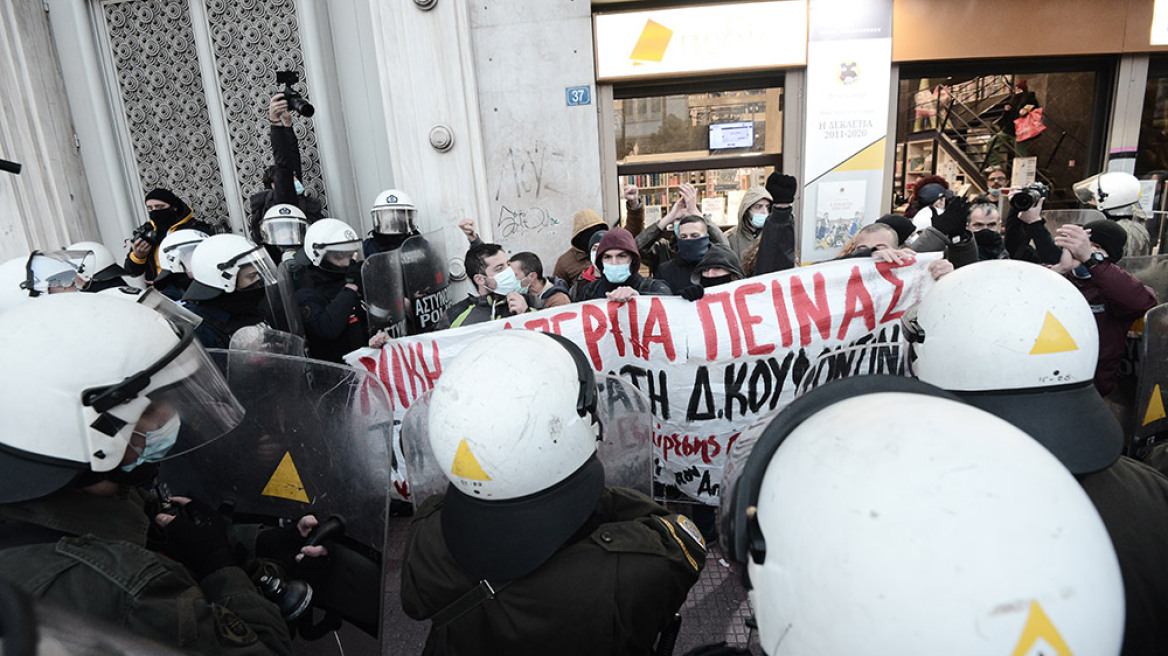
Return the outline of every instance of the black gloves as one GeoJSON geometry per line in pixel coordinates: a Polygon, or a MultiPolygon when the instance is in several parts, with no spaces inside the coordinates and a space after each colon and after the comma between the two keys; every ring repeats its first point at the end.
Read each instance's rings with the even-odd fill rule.
{"type": "Polygon", "coordinates": [[[933,217],[933,226],[950,238],[956,238],[964,234],[967,228],[970,204],[964,198],[956,197],[947,200],[944,212],[933,217]]]}
{"type": "Polygon", "coordinates": [[[167,554],[187,567],[200,579],[220,569],[237,564],[234,551],[228,536],[229,524],[226,518],[209,506],[197,500],[192,500],[186,504],[178,507],[173,519],[163,528],[166,538],[164,548],[167,554]]]}
{"type": "Polygon", "coordinates": [[[768,177],[765,186],[766,190],[771,195],[773,204],[789,204],[793,203],[798,186],[796,177],[776,172],[772,172],[768,177]]]}
{"type": "Polygon", "coordinates": [[[255,551],[257,557],[276,561],[287,570],[292,570],[296,565],[295,557],[300,553],[300,549],[305,545],[306,538],[302,537],[296,523],[286,526],[261,530],[256,539],[255,551]]]}
{"type": "Polygon", "coordinates": [[[692,285],[683,289],[678,294],[685,299],[692,302],[701,299],[704,295],[704,288],[699,285],[692,285]]]}
{"type": "Polygon", "coordinates": [[[359,261],[351,261],[346,270],[346,276],[345,278],[346,284],[352,284],[358,287],[358,291],[360,291],[362,287],[362,278],[361,273],[362,263],[359,261]]]}

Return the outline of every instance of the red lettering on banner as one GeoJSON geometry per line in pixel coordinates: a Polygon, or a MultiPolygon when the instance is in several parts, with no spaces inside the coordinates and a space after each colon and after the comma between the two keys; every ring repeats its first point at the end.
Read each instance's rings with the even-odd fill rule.
{"type": "MultiPolygon", "coordinates": [[[[397,393],[403,408],[409,408],[410,404],[405,392],[405,381],[403,377],[401,358],[399,354],[399,350],[395,345],[389,349],[391,351],[393,364],[392,367],[394,384],[390,387],[397,393]]],[[[383,351],[388,349],[383,348],[383,351]]]]}
{"type": "Polygon", "coordinates": [[[669,361],[676,361],[676,355],[667,315],[659,298],[654,297],[651,301],[649,313],[644,329],[643,346],[644,359],[649,359],[649,346],[652,342],[661,344],[669,361]]]}
{"type": "Polygon", "coordinates": [[[415,349],[422,374],[426,382],[424,389],[428,390],[433,388],[438,378],[441,374],[441,367],[438,347],[437,343],[432,341],[431,344],[433,356],[433,370],[427,363],[424,356],[424,349],[423,344],[419,343],[413,344],[415,349]]]}
{"type": "Polygon", "coordinates": [[[563,322],[568,321],[577,317],[577,312],[567,312],[554,315],[551,319],[551,331],[558,335],[562,334],[561,325],[563,322]]]}
{"type": "Polygon", "coordinates": [[[697,301],[697,307],[702,326],[706,347],[706,357],[708,361],[716,361],[718,348],[718,339],[717,332],[710,306],[715,303],[721,304],[729,329],[732,357],[739,357],[742,352],[741,340],[737,318],[733,310],[731,298],[729,292],[720,292],[711,294],[707,294],[697,301]]]}
{"type": "Polygon", "coordinates": [[[810,330],[810,324],[814,322],[823,340],[830,340],[831,328],[831,313],[826,294],[826,280],[822,273],[814,273],[813,278],[813,286],[816,300],[813,302],[808,295],[800,278],[794,275],[790,280],[792,304],[794,308],[795,316],[799,324],[801,346],[807,346],[812,342],[812,336],[810,330]]]}
{"type": "Polygon", "coordinates": [[[723,451],[716,435],[702,436],[693,436],[676,433],[668,434],[661,434],[655,432],[653,438],[654,445],[661,449],[663,460],[668,462],[671,456],[678,457],[691,458],[700,454],[702,461],[707,464],[711,464],[716,457],[723,451]]]}
{"type": "Polygon", "coordinates": [[[766,293],[766,286],[762,283],[755,282],[739,286],[734,292],[734,300],[745,340],[747,354],[756,356],[769,354],[775,350],[775,345],[770,343],[756,344],[753,326],[762,322],[763,317],[750,314],[746,301],[746,295],[766,293]]]}
{"type": "Polygon", "coordinates": [[[585,303],[582,307],[582,320],[585,343],[591,360],[596,371],[603,371],[602,362],[598,345],[600,340],[607,333],[607,324],[604,312],[599,306],[585,303]]]}
{"type": "Polygon", "coordinates": [[[524,324],[525,329],[529,330],[545,332],[550,332],[550,325],[548,319],[541,318],[535,320],[529,321],[524,324]]]}
{"type": "Polygon", "coordinates": [[[790,320],[780,281],[775,280],[771,283],[773,302],[781,333],[781,344],[783,348],[790,348],[793,344],[793,338],[790,320]]]}
{"type": "Polygon", "coordinates": [[[615,347],[617,351],[618,356],[623,357],[625,354],[625,346],[624,335],[617,317],[617,313],[623,304],[611,301],[607,303],[607,312],[609,331],[613,338],[615,347]]]}
{"type": "Polygon", "coordinates": [[[892,312],[897,305],[903,292],[904,285],[904,281],[892,273],[892,269],[897,266],[892,263],[886,262],[876,262],[876,268],[882,277],[894,286],[892,298],[887,309],[879,322],[884,323],[897,320],[904,314],[904,310],[897,312],[892,312]]]}
{"type": "Polygon", "coordinates": [[[851,321],[858,317],[862,317],[868,331],[874,330],[876,325],[875,310],[871,296],[865,286],[859,267],[855,265],[852,269],[846,288],[845,311],[836,339],[843,340],[847,333],[851,321]]]}

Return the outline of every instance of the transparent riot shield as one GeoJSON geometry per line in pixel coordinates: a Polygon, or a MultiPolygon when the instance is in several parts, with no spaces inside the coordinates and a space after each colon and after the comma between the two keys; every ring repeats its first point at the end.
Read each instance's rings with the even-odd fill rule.
{"type": "Polygon", "coordinates": [[[1168,415],[1165,411],[1165,401],[1168,397],[1168,304],[1161,304],[1147,312],[1144,319],[1144,342],[1141,357],[1141,369],[1137,386],[1134,419],[1134,437],[1132,453],[1138,457],[1143,457],[1154,448],[1164,449],[1163,445],[1168,442],[1168,415]]]}
{"type": "MultiPolygon", "coordinates": [[[[291,521],[313,512],[323,524],[336,516],[344,521],[330,523],[341,531],[325,543],[331,553],[326,563],[312,563],[288,572],[289,577],[306,581],[312,586],[312,613],[329,612],[375,637],[382,634],[383,564],[386,545],[393,418],[390,399],[382,383],[369,373],[337,364],[263,352],[211,350],[210,354],[247,414],[231,433],[205,447],[160,464],[159,479],[169,493],[191,496],[232,513],[234,523],[259,523],[269,525],[291,521]]],[[[338,634],[358,643],[348,653],[369,653],[368,637],[352,630],[338,634]]]]}
{"type": "Polygon", "coordinates": [[[370,336],[384,330],[392,339],[407,335],[405,292],[401,259],[401,249],[376,254],[368,258],[362,266],[362,293],[365,302],[370,336]]]}
{"type": "Polygon", "coordinates": [[[1041,215],[1049,232],[1053,235],[1058,228],[1070,224],[1083,225],[1091,221],[1107,219],[1100,210],[1093,209],[1063,209],[1059,210],[1044,210],[1041,215]]]}
{"type": "Polygon", "coordinates": [[[256,324],[238,329],[231,337],[229,349],[234,350],[254,351],[300,357],[305,357],[306,351],[306,341],[304,337],[271,328],[263,324],[256,324]]]}
{"type": "Polygon", "coordinates": [[[1147,284],[1149,280],[1168,280],[1168,254],[1125,257],[1118,262],[1118,266],[1147,284]]]}
{"type": "Polygon", "coordinates": [[[449,288],[449,274],[443,232],[439,230],[427,234],[411,237],[404,242],[399,250],[404,284],[407,300],[407,312],[410,334],[418,334],[433,331],[442,320],[452,301],[449,288]]]}
{"type": "Polygon", "coordinates": [[[797,398],[827,383],[842,378],[866,375],[885,375],[908,376],[907,365],[907,343],[902,340],[899,325],[893,332],[893,341],[885,342],[871,342],[838,349],[826,350],[813,360],[800,380],[795,394],[797,398]]]}
{"type": "Polygon", "coordinates": [[[277,269],[277,285],[266,287],[266,301],[269,311],[266,315],[272,318],[276,329],[302,337],[305,335],[299,305],[296,300],[296,269],[300,266],[294,259],[281,261],[277,269]]]}
{"type": "MultiPolygon", "coordinates": [[[[606,486],[632,488],[649,496],[652,491],[652,417],[646,396],[626,381],[612,375],[597,378],[597,415],[604,430],[596,451],[605,467],[606,486]]],[[[432,495],[445,493],[448,481],[441,466],[436,461],[430,448],[428,430],[429,404],[432,392],[427,392],[410,407],[402,422],[401,437],[411,502],[416,508],[432,495]]]]}

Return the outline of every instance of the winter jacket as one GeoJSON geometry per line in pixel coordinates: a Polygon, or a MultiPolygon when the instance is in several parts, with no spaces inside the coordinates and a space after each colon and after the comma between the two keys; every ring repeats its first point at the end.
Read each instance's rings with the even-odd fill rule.
{"type": "Polygon", "coordinates": [[[774,207],[764,226],[759,241],[753,274],[757,276],[793,268],[795,264],[795,235],[794,216],[792,208],[774,207]]]}
{"type": "Polygon", "coordinates": [[[1053,238],[1046,227],[1043,220],[1028,224],[1021,221],[1018,217],[1018,211],[1011,206],[1007,214],[1005,238],[1006,255],[1011,259],[1043,264],[1057,264],[1061,257],[1062,249],[1054,244],[1053,238]]]}
{"type": "Polygon", "coordinates": [[[550,276],[545,281],[545,286],[536,301],[540,309],[544,309],[563,306],[572,302],[571,295],[571,291],[567,283],[563,280],[554,276],[550,276]]]}
{"type": "Polygon", "coordinates": [[[362,307],[360,294],[346,286],[346,274],[342,272],[331,272],[315,266],[297,267],[293,275],[297,305],[302,317],[309,354],[314,359],[343,362],[343,355],[366,345],[368,340],[368,328],[366,315],[362,307]]]}
{"type": "MultiPolygon", "coordinates": [[[[159,250],[156,246],[152,251],[150,256],[145,260],[139,260],[132,250],[126,256],[123,266],[129,276],[145,276],[146,280],[151,281],[156,277],[160,269],[159,250]]],[[[146,225],[159,233],[159,242],[167,235],[177,230],[188,229],[201,231],[207,234],[214,234],[211,225],[193,218],[193,212],[188,207],[186,215],[173,225],[161,230],[152,221],[148,220],[146,225]]]]}
{"type": "Polygon", "coordinates": [[[1094,380],[1096,388],[1103,397],[1109,394],[1115,387],[1121,359],[1124,354],[1126,336],[1133,323],[1158,303],[1154,292],[1148,287],[1109,260],[1105,260],[1089,270],[1089,277],[1079,278],[1072,273],[1067,276],[1076,286],[1088,302],[1095,317],[1099,336],[1099,346],[1098,361],[1094,380]]]}
{"type": "Polygon", "coordinates": [[[309,224],[324,217],[323,205],[320,200],[310,196],[296,195],[293,175],[302,173],[298,142],[292,126],[272,125],[270,129],[272,151],[275,169],[274,178],[274,187],[251,195],[249,199],[249,233],[254,243],[263,243],[260,227],[264,213],[273,206],[279,204],[294,204],[303,211],[309,224]]]}
{"type": "Polygon", "coordinates": [[[763,231],[763,227],[755,228],[750,221],[750,209],[753,205],[761,200],[773,200],[771,196],[763,187],[753,187],[746,191],[739,207],[740,211],[737,225],[729,230],[726,235],[727,243],[737,256],[741,259],[745,251],[759,239],[763,231]]]}
{"type": "MultiPolygon", "coordinates": [[[[488,293],[480,296],[471,295],[449,308],[438,328],[440,330],[516,316],[510,309],[506,297],[492,293],[488,293]]],[[[528,305],[528,312],[535,311],[534,300],[530,296],[524,295],[528,305]]]]}
{"type": "MultiPolygon", "coordinates": [[[[676,234],[672,228],[668,231],[663,231],[656,221],[645,227],[635,238],[635,243],[640,255],[640,259],[646,264],[653,275],[657,275],[658,268],[665,262],[677,256],[676,234]]],[[[708,219],[704,219],[711,245],[716,244],[727,245],[726,237],[719,226],[708,219]]]]}
{"type": "Polygon", "coordinates": [[[558,258],[553,271],[553,275],[564,280],[568,285],[572,285],[583,271],[591,265],[588,249],[588,240],[595,231],[608,228],[604,220],[592,210],[585,209],[577,212],[573,218],[573,232],[569,249],[558,258]]]}

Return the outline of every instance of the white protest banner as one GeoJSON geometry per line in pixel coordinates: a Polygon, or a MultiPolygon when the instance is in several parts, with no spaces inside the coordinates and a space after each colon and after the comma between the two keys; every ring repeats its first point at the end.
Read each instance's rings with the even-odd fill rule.
{"type": "MultiPolygon", "coordinates": [[[[921,299],[933,282],[925,266],[939,254],[926,254],[903,266],[861,258],[841,260],[749,279],[709,289],[696,303],[677,297],[640,296],[627,303],[590,301],[449,330],[391,340],[381,349],[361,349],[346,356],[349,363],[375,373],[389,390],[397,426],[412,403],[433,387],[445,364],[467,345],[486,333],[506,329],[531,329],[563,335],[579,345],[595,370],[627,379],[648,397],[654,418],[654,458],[657,481],[674,485],[703,503],[717,503],[724,460],[734,439],[752,421],[787,405],[813,362],[824,353],[861,344],[872,348],[841,365],[846,369],[826,376],[897,372],[902,313],[921,299]]],[[[405,471],[393,471],[395,490],[405,498],[409,494],[405,471]]],[[[395,434],[397,462],[405,462],[395,434]]],[[[499,371],[501,385],[509,373],[499,371]]]]}

